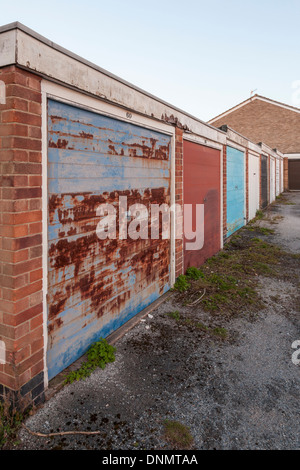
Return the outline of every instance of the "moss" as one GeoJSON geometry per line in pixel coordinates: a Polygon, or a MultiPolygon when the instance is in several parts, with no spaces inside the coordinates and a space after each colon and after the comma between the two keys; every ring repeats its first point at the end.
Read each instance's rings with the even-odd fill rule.
{"type": "Polygon", "coordinates": [[[172,445],[176,449],[184,449],[188,450],[192,447],[194,440],[189,428],[185,425],[177,421],[166,420],[164,423],[164,439],[172,445]]]}

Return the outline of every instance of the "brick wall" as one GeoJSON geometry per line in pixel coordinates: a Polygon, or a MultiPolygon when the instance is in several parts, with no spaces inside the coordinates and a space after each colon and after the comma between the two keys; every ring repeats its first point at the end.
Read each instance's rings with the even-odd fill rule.
{"type": "Polygon", "coordinates": [[[1,206],[0,235],[0,275],[1,279],[0,302],[0,340],[6,344],[6,364],[0,365],[0,395],[10,390],[38,402],[43,399],[43,345],[42,264],[42,212],[41,117],[41,79],[33,74],[12,66],[0,69],[0,80],[6,84],[6,103],[0,106],[0,130],[1,148],[0,152],[1,184],[0,202],[1,206]]]}
{"type": "MultiPolygon", "coordinates": [[[[180,128],[176,127],[175,134],[176,141],[175,146],[175,203],[181,206],[183,211],[183,132],[180,128]]],[[[175,240],[175,272],[176,278],[181,274],[183,274],[184,267],[183,252],[183,240],[175,240]]],[[[177,218],[176,223],[182,226],[183,220],[182,218],[177,218]]]]}
{"type": "Polygon", "coordinates": [[[215,127],[219,127],[223,125],[227,125],[248,138],[255,143],[262,142],[272,148],[276,148],[284,153],[300,153],[300,113],[295,112],[281,107],[275,104],[268,103],[258,99],[256,99],[238,109],[234,110],[222,118],[216,120],[212,123],[215,127]]]}
{"type": "Polygon", "coordinates": [[[284,191],[288,191],[289,187],[288,168],[288,159],[286,156],[284,159],[283,171],[284,173],[284,191]]]}

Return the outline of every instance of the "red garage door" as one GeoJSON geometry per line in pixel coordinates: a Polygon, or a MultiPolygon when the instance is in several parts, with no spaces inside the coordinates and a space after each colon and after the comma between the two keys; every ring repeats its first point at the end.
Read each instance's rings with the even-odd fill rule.
{"type": "Polygon", "coordinates": [[[199,266],[204,263],[206,259],[210,257],[219,251],[221,247],[220,200],[220,151],[188,141],[184,141],[183,149],[184,171],[184,204],[193,204],[193,231],[196,231],[196,204],[204,204],[204,245],[202,249],[198,250],[186,250],[186,244],[187,240],[185,240],[184,263],[185,270],[191,266],[199,266]]]}

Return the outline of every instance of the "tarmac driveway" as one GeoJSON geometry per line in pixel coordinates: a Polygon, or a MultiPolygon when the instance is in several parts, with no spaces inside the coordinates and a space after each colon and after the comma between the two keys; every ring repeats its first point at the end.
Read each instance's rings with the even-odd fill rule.
{"type": "MultiPolygon", "coordinates": [[[[173,449],[164,434],[164,423],[166,419],[178,421],[189,428],[194,440],[192,449],[300,449],[300,366],[292,362],[293,342],[300,339],[300,298],[299,293],[300,257],[293,256],[300,253],[300,193],[287,193],[284,197],[270,207],[264,220],[258,222],[259,226],[275,230],[260,234],[261,239],[282,247],[287,252],[275,276],[259,274],[257,278],[259,294],[264,305],[260,308],[249,311],[245,305],[238,314],[226,314],[226,307],[217,314],[204,309],[201,301],[190,307],[181,295],[174,292],[168,300],[160,306],[117,342],[116,361],[104,370],[97,370],[86,380],[66,386],[48,401],[27,420],[26,426],[32,430],[44,433],[71,431],[102,431],[98,436],[60,436],[53,438],[37,437],[22,429],[19,434],[20,449],[70,449],[135,450],[173,449]],[[210,325],[222,327],[227,337],[211,333],[212,329],[193,327],[196,319],[210,325]]],[[[240,244],[244,237],[255,237],[256,233],[247,229],[240,232],[240,244]]]]}

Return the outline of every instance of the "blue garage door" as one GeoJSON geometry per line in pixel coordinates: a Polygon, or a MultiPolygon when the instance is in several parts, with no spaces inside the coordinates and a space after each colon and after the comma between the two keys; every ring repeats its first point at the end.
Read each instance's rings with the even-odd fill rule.
{"type": "MultiPolygon", "coordinates": [[[[90,345],[101,337],[106,337],[155,300],[169,289],[170,263],[170,240],[154,239],[120,239],[118,211],[120,197],[127,197],[128,208],[134,204],[143,204],[149,210],[151,204],[170,204],[170,157],[171,137],[167,135],[65,104],[49,100],[48,105],[48,343],[47,359],[49,380],[82,355],[90,345]],[[100,204],[111,204],[117,210],[116,239],[99,240],[96,229],[100,219],[98,209],[100,204]]],[[[128,210],[125,224],[129,225],[132,221],[128,210]]]]}
{"type": "Polygon", "coordinates": [[[245,225],[245,164],[244,153],[239,150],[228,146],[227,149],[227,236],[231,235],[240,228],[245,225]]]}

